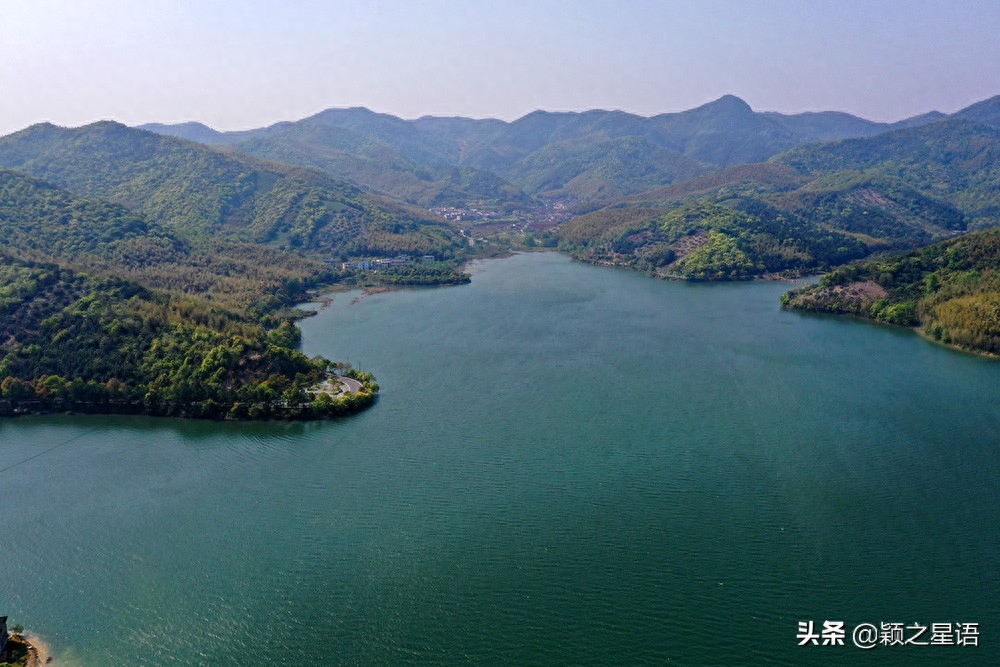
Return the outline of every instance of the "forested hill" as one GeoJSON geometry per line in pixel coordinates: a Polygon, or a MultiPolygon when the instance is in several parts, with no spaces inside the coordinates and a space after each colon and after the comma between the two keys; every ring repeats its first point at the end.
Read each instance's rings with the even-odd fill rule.
{"type": "Polygon", "coordinates": [[[221,241],[193,242],[129,209],[106,201],[84,198],[20,172],[0,168],[0,251],[10,257],[25,261],[53,263],[89,273],[123,278],[147,287],[210,300],[227,308],[261,314],[287,301],[306,287],[331,278],[329,267],[324,263],[262,245],[221,241]]]}
{"type": "MultiPolygon", "coordinates": [[[[218,193],[229,157],[218,163],[199,146],[174,139],[142,158],[135,152],[145,144],[127,144],[139,134],[159,143],[162,138],[107,123],[82,133],[82,144],[104,135],[91,149],[72,145],[61,153],[42,137],[26,142],[4,140],[11,160],[87,191],[122,199],[135,207],[74,193],[20,171],[0,169],[0,414],[63,410],[223,418],[313,418],[353,411],[373,403],[378,386],[362,374],[363,392],[338,396],[306,391],[326,379],[332,364],[324,359],[309,359],[295,349],[299,330],[278,311],[308,287],[333,278],[326,263],[269,245],[238,240],[243,236],[204,224],[205,202],[218,193]],[[185,225],[182,205],[204,183],[204,198],[195,201],[185,225]],[[183,160],[206,159],[208,168],[196,163],[183,172],[183,160]],[[131,153],[113,143],[115,138],[136,149],[131,153]]],[[[281,171],[251,171],[248,178],[272,177],[272,188],[253,203],[260,206],[282,185],[281,171]]],[[[359,239],[378,226],[379,219],[359,217],[359,239]]],[[[310,181],[290,178],[286,186],[293,188],[310,181]]],[[[318,184],[331,179],[316,174],[318,184]]],[[[383,219],[395,220],[386,210],[383,219]]]]}
{"type": "Polygon", "coordinates": [[[460,246],[458,232],[416,209],[372,198],[357,188],[316,171],[261,161],[247,156],[225,153],[196,143],[130,128],[113,122],[102,122],[71,130],[43,123],[0,139],[0,166],[21,170],[80,195],[106,199],[141,213],[150,221],[187,239],[239,241],[326,253],[392,255],[400,252],[425,253],[446,256],[460,246]]]}
{"type": "Polygon", "coordinates": [[[61,267],[0,256],[0,416],[48,410],[243,419],[262,418],[311,418],[346,413],[371,404],[378,389],[368,376],[358,375],[365,383],[364,391],[336,398],[308,393],[309,388],[326,379],[330,363],[321,358],[310,359],[294,349],[298,332],[289,321],[269,332],[244,317],[198,301],[147,289],[115,278],[86,276],[61,267]]]}
{"type": "Polygon", "coordinates": [[[951,119],[929,125],[896,131],[865,139],[854,139],[798,148],[773,158],[773,162],[788,166],[807,176],[816,176],[848,170],[880,174],[896,178],[923,194],[952,204],[969,217],[971,225],[980,227],[1000,225],[1000,128],[958,119],[951,119]]]}
{"type": "MultiPolygon", "coordinates": [[[[382,200],[320,172],[223,152],[197,143],[103,122],[76,129],[39,125],[0,139],[0,182],[0,319],[0,413],[64,410],[230,418],[311,418],[348,412],[371,404],[378,389],[370,377],[352,371],[363,383],[363,391],[339,396],[306,390],[326,379],[332,363],[297,353],[298,331],[285,310],[304,290],[339,278],[325,258],[329,256],[427,254],[444,261],[464,256],[465,242],[453,227],[407,205],[382,200]]],[[[387,278],[404,283],[453,282],[461,278],[452,261],[408,266],[387,278]]]]}
{"type": "Polygon", "coordinates": [[[378,388],[366,376],[366,391],[336,398],[306,391],[326,378],[330,363],[323,359],[309,359],[295,350],[299,330],[277,310],[308,286],[331,277],[325,264],[259,245],[221,241],[194,242],[118,204],[81,197],[22,173],[0,169],[0,414],[56,410],[234,418],[311,418],[348,412],[371,404],[378,388]]]}
{"type": "Polygon", "coordinates": [[[845,313],[901,325],[919,327],[923,333],[936,340],[978,352],[1000,355],[1000,229],[992,229],[968,234],[962,237],[884,260],[843,267],[823,276],[819,284],[786,294],[782,302],[789,308],[819,312],[845,313]]]}
{"type": "Polygon", "coordinates": [[[625,199],[572,220],[557,230],[563,247],[583,260],[618,264],[688,278],[721,277],[750,277],[770,272],[825,270],[850,259],[923,246],[963,232],[1000,225],[1000,129],[959,119],[949,119],[931,124],[902,129],[874,136],[799,147],[759,164],[738,165],[625,199]],[[670,217],[684,216],[684,234],[667,233],[670,217]],[[692,218],[689,211],[706,211],[704,217],[692,218]],[[688,253],[696,253],[697,262],[686,259],[688,253]]]}
{"type": "MultiPolygon", "coordinates": [[[[596,202],[644,191],[722,167],[761,160],[803,143],[873,135],[892,129],[892,125],[872,122],[846,114],[831,112],[792,114],[754,112],[742,99],[729,95],[694,109],[648,117],[617,111],[558,112],[536,111],[514,121],[427,117],[410,121],[360,108],[326,110],[309,118],[242,132],[218,132],[198,123],[143,126],[153,131],[217,145],[225,144],[249,154],[317,168],[371,190],[425,206],[481,204],[523,208],[526,196],[596,202]]],[[[934,121],[935,115],[903,121],[908,125],[934,121]]]]}
{"type": "Polygon", "coordinates": [[[377,193],[396,198],[426,208],[438,206],[465,206],[473,202],[499,209],[512,209],[532,206],[536,203],[518,187],[492,172],[450,162],[419,146],[390,144],[357,130],[316,121],[289,124],[264,136],[250,138],[231,144],[236,151],[261,158],[319,169],[338,178],[342,178],[377,193]]]}

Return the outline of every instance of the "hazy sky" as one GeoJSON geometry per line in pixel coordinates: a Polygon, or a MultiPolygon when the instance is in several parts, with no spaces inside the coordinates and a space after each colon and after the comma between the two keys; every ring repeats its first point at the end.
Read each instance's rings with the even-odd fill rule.
{"type": "Polygon", "coordinates": [[[514,119],[532,110],[620,109],[645,115],[691,108],[732,92],[756,109],[782,111],[843,110],[874,120],[895,120],[936,109],[947,113],[1000,93],[1000,0],[845,0],[647,1],[405,0],[400,2],[287,0],[0,0],[0,135],[44,120],[71,126],[109,117],[129,124],[199,120],[219,129],[241,129],[301,118],[329,107],[361,106],[410,118],[428,114],[514,119]]]}

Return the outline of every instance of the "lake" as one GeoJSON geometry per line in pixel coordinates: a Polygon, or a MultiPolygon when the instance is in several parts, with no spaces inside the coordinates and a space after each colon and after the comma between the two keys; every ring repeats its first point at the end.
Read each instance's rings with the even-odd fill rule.
{"type": "Polygon", "coordinates": [[[130,417],[46,416],[0,421],[0,612],[43,636],[63,665],[674,664],[682,665],[821,664],[996,664],[1000,649],[1000,363],[932,345],[909,331],[843,318],[783,312],[778,303],[789,283],[675,284],[620,270],[581,265],[553,252],[476,263],[471,285],[374,294],[338,293],[320,314],[302,322],[304,352],[349,362],[377,375],[383,391],[375,408],[341,421],[303,424],[236,424],[130,417]],[[981,645],[854,647],[851,630],[862,623],[918,625],[977,623],[981,645]],[[844,621],[845,646],[799,645],[800,622],[844,621]]]}

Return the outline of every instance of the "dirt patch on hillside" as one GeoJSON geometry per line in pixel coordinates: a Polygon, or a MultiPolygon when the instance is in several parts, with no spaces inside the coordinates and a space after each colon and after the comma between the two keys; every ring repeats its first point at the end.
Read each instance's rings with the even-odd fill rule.
{"type": "Polygon", "coordinates": [[[854,313],[865,315],[872,303],[887,296],[888,292],[879,284],[871,280],[854,282],[844,285],[838,285],[807,291],[796,296],[792,302],[792,306],[812,310],[854,313]]]}
{"type": "Polygon", "coordinates": [[[672,246],[678,260],[682,259],[707,243],[709,239],[708,231],[700,230],[692,235],[684,237],[675,242],[672,246]]]}
{"type": "Polygon", "coordinates": [[[835,294],[844,298],[854,299],[868,302],[872,302],[886,297],[888,293],[883,287],[874,281],[869,280],[867,281],[850,283],[842,286],[834,286],[832,289],[835,294]]]}

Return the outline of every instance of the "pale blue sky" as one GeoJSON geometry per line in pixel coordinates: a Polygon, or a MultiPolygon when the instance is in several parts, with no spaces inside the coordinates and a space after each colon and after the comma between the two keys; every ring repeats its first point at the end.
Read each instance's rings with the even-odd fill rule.
{"type": "Polygon", "coordinates": [[[109,117],[129,124],[199,120],[219,129],[240,129],[297,119],[330,107],[363,106],[409,118],[427,114],[513,119],[538,108],[551,110],[620,109],[646,115],[688,109],[731,92],[761,111],[843,110],[874,120],[895,120],[931,110],[951,112],[1000,92],[1000,0],[801,0],[693,1],[415,0],[388,2],[293,0],[0,0],[0,135],[44,120],[71,126],[109,117]]]}

